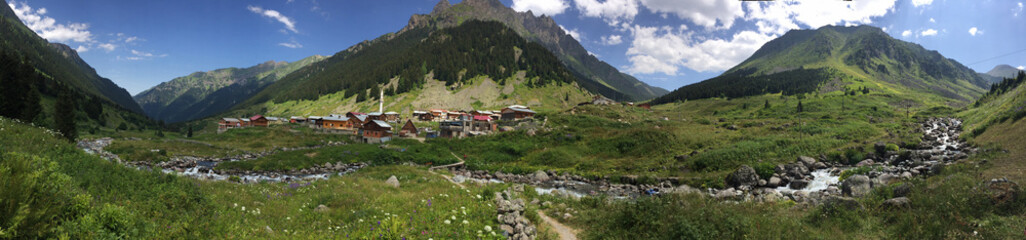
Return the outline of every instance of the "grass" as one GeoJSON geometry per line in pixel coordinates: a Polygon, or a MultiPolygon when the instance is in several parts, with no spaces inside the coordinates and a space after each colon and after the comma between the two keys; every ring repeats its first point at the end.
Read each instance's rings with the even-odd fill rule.
{"type": "Polygon", "coordinates": [[[311,129],[297,125],[280,125],[267,128],[253,128],[233,129],[221,134],[211,133],[200,133],[191,138],[187,138],[179,134],[165,133],[165,137],[159,137],[152,135],[142,138],[130,135],[125,138],[117,138],[106,150],[118,155],[124,159],[132,161],[146,161],[157,162],[166,161],[175,156],[214,157],[223,157],[236,156],[244,153],[263,152],[281,148],[288,148],[320,146],[330,142],[351,142],[350,135],[325,134],[315,133],[311,129]]]}

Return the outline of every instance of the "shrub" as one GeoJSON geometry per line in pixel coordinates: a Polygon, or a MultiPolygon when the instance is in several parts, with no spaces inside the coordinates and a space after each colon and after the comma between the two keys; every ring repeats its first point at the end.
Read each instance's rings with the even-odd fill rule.
{"type": "Polygon", "coordinates": [[[89,197],[76,197],[70,186],[70,177],[57,171],[59,166],[53,161],[35,156],[17,153],[2,153],[0,157],[0,200],[0,232],[0,238],[48,238],[52,236],[56,226],[60,224],[60,219],[77,215],[76,210],[81,210],[81,200],[89,197]]]}
{"type": "Polygon", "coordinates": [[[890,143],[886,145],[886,151],[891,151],[898,152],[900,149],[896,144],[890,143]]]}
{"type": "Polygon", "coordinates": [[[753,169],[754,168],[761,179],[769,179],[775,172],[775,167],[776,165],[770,162],[761,162],[759,163],[754,165],[753,169]]]}

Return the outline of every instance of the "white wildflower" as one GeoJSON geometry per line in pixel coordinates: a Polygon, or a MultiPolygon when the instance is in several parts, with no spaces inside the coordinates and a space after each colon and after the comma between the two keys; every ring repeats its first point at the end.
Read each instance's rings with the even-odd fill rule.
{"type": "Polygon", "coordinates": [[[445,220],[444,223],[448,225],[449,224],[451,224],[451,221],[449,220],[445,220]]]}
{"type": "Polygon", "coordinates": [[[462,224],[468,224],[470,223],[466,220],[464,220],[463,219],[462,224]]]}
{"type": "Polygon", "coordinates": [[[492,227],[490,226],[485,226],[484,229],[484,231],[490,232],[492,231],[492,227]]]}

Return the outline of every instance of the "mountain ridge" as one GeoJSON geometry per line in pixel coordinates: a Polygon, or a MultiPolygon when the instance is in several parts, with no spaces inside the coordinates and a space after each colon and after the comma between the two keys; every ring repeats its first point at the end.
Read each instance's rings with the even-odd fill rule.
{"type": "Polygon", "coordinates": [[[146,114],[156,119],[171,122],[187,121],[213,114],[226,110],[236,104],[245,100],[268,85],[294,71],[315,62],[322,60],[327,57],[316,55],[291,63],[283,61],[269,61],[245,68],[225,68],[202,72],[196,72],[164,82],[137,94],[134,98],[143,108],[146,114]]]}
{"type": "MultiPolygon", "coordinates": [[[[719,96],[715,94],[699,94],[697,86],[708,86],[714,82],[721,84],[740,81],[754,83],[793,71],[816,69],[824,69],[833,79],[823,79],[808,81],[802,84],[817,84],[810,88],[806,86],[783,86],[782,92],[802,87],[802,91],[790,91],[792,94],[809,93],[830,81],[845,86],[850,84],[895,94],[906,94],[916,92],[926,93],[940,97],[936,101],[947,102],[951,105],[964,105],[983,94],[990,83],[974,71],[952,59],[946,58],[937,51],[928,50],[917,44],[894,39],[878,28],[870,26],[841,27],[837,26],[826,26],[818,29],[794,30],[768,42],[747,59],[719,76],[693,85],[685,86],[652,102],[665,103],[683,99],[693,99],[697,95],[704,97],[719,96]]],[[[765,93],[766,89],[750,89],[743,93],[724,94],[728,97],[739,97],[765,93]]],[[[750,88],[772,84],[778,86],[786,83],[765,83],[745,87],[750,88]]]]}

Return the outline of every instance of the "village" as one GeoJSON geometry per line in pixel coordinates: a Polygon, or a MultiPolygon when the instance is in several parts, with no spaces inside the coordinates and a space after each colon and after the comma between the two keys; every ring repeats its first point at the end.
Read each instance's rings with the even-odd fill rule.
{"type": "Polygon", "coordinates": [[[356,136],[362,143],[384,143],[390,141],[394,137],[428,139],[441,137],[446,138],[460,138],[490,134],[494,132],[515,130],[519,123],[532,121],[536,113],[527,106],[519,105],[512,105],[500,110],[463,110],[455,111],[440,109],[433,109],[425,111],[415,110],[406,119],[402,119],[399,113],[394,111],[384,112],[384,101],[379,101],[379,111],[370,113],[350,112],[343,114],[333,114],[326,116],[293,116],[289,118],[272,117],[260,115],[255,115],[248,118],[221,118],[218,123],[218,133],[222,133],[232,129],[254,127],[268,127],[274,125],[280,125],[291,124],[310,127],[324,133],[347,134],[356,136]],[[415,121],[419,123],[437,123],[438,130],[429,127],[417,127],[415,121]]]}

